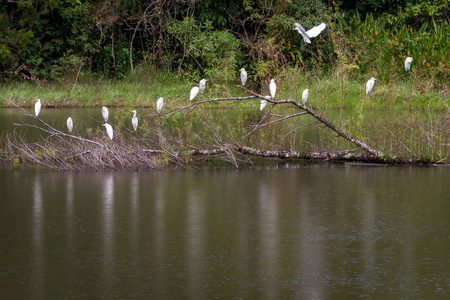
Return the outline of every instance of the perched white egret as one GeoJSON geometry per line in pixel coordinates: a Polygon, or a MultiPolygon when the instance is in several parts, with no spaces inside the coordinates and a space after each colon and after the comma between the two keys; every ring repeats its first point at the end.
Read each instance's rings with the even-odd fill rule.
{"type": "Polygon", "coordinates": [[[138,118],[136,117],[137,111],[135,110],[130,111],[133,113],[132,122],[133,129],[136,131],[138,126],[138,118]]]}
{"type": "Polygon", "coordinates": [[[71,133],[73,129],[73,121],[71,117],[68,117],[66,124],[67,122],[67,126],[69,133],[71,133]]]}
{"type": "Polygon", "coordinates": [[[199,85],[199,89],[201,93],[203,93],[206,87],[206,81],[209,81],[205,79],[201,79],[203,80],[200,80],[199,85]]]}
{"type": "Polygon", "coordinates": [[[405,60],[405,71],[408,72],[410,70],[411,64],[413,60],[413,58],[411,57],[407,57],[405,60]]]}
{"type": "Polygon", "coordinates": [[[41,110],[41,101],[39,98],[35,104],[35,115],[38,116],[41,110]]]}
{"type": "Polygon", "coordinates": [[[104,105],[102,108],[102,115],[105,121],[106,122],[107,122],[109,114],[108,110],[104,105]]]}
{"type": "Polygon", "coordinates": [[[163,97],[161,97],[157,100],[157,104],[156,105],[158,113],[161,113],[162,109],[164,104],[163,97]]]}
{"type": "Polygon", "coordinates": [[[302,94],[302,101],[304,105],[305,105],[305,104],[307,101],[307,99],[309,95],[309,89],[305,89],[302,94]]]}
{"type": "Polygon", "coordinates": [[[240,75],[242,86],[245,86],[247,79],[247,73],[245,69],[243,68],[242,67],[239,71],[241,72],[240,75]]]}
{"type": "Polygon", "coordinates": [[[111,125],[107,123],[103,123],[105,124],[102,124],[102,126],[105,126],[107,133],[108,136],[112,141],[113,137],[113,129],[111,125]]]}
{"type": "Polygon", "coordinates": [[[193,87],[190,92],[190,98],[188,99],[192,100],[196,97],[199,92],[199,87],[193,87]]]}
{"type": "Polygon", "coordinates": [[[298,23],[294,23],[294,29],[292,30],[297,30],[302,36],[305,42],[309,44],[311,43],[310,37],[311,38],[318,36],[326,27],[326,24],[322,22],[322,23],[314,27],[307,31],[306,31],[304,27],[303,27],[298,23]]]}
{"type": "Polygon", "coordinates": [[[272,100],[273,99],[275,99],[276,89],[276,84],[274,80],[275,79],[271,79],[271,81],[269,87],[270,92],[272,100]]]}
{"type": "MultiPolygon", "coordinates": [[[[268,102],[266,101],[268,100],[261,99],[260,110],[261,111],[264,109],[268,102]]],[[[264,97],[269,98],[271,97],[267,95],[264,97]]]]}
{"type": "Polygon", "coordinates": [[[373,77],[369,79],[366,84],[366,94],[370,94],[372,90],[376,79],[373,77]]]}

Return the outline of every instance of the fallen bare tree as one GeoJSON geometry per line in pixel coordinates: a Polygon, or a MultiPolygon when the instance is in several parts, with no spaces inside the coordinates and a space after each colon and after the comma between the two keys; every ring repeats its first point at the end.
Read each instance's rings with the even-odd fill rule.
{"type": "MultiPolygon", "coordinates": [[[[261,158],[288,159],[300,159],[330,161],[351,161],[358,162],[407,164],[444,162],[449,153],[436,155],[437,159],[412,154],[407,156],[389,156],[346,132],[315,111],[310,107],[292,99],[272,99],[240,87],[252,96],[242,97],[210,98],[194,102],[188,105],[177,107],[172,104],[173,109],[164,114],[142,116],[141,120],[155,120],[154,124],[147,124],[139,128],[140,134],[116,127],[113,141],[107,139],[103,131],[96,130],[85,133],[86,137],[63,132],[36,116],[32,115],[12,101],[7,100],[13,105],[23,110],[25,116],[36,119],[39,125],[22,122],[15,123],[16,126],[39,130],[43,134],[38,142],[28,143],[17,130],[3,137],[4,150],[0,153],[1,160],[20,165],[38,165],[59,170],[84,169],[88,168],[99,169],[136,169],[163,168],[173,164],[181,167],[196,166],[196,162],[209,161],[213,158],[223,160],[238,168],[243,164],[254,164],[255,160],[261,158]],[[334,135],[335,140],[346,140],[347,149],[328,149],[314,145],[313,149],[294,150],[290,148],[278,149],[265,149],[268,145],[257,146],[262,133],[267,128],[304,115],[309,115],[314,121],[290,129],[286,134],[292,136],[301,127],[319,126],[326,129],[334,135]],[[226,116],[244,101],[253,101],[263,99],[272,104],[266,113],[262,113],[258,120],[250,120],[246,126],[238,126],[234,123],[226,121],[226,116]],[[227,111],[219,119],[224,122],[218,125],[202,107],[208,103],[234,101],[233,107],[226,107],[227,111]],[[275,107],[285,106],[292,110],[285,114],[274,113],[275,107]],[[194,128],[194,122],[190,118],[195,118],[198,129],[194,128]],[[174,120],[175,115],[184,119],[174,120]],[[179,125],[166,124],[171,122],[179,125]]],[[[429,143],[444,143],[436,137],[448,136],[448,126],[444,126],[447,121],[443,119],[442,126],[433,125],[433,131],[426,134],[429,143]]],[[[404,144],[405,149],[412,151],[404,144]]]]}

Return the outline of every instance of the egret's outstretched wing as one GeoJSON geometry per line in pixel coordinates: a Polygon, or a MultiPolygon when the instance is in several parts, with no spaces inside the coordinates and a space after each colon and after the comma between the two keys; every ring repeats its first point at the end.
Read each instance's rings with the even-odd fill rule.
{"type": "Polygon", "coordinates": [[[298,28],[300,33],[301,30],[302,32],[306,32],[306,29],[300,24],[296,22],[294,23],[294,27],[298,28]]]}
{"type": "MultiPolygon", "coordinates": [[[[318,36],[326,27],[326,24],[322,22],[322,23],[314,27],[307,31],[306,32],[307,35],[311,38],[318,36]]],[[[294,25],[296,24],[295,22],[294,25]]]]}
{"type": "Polygon", "coordinates": [[[299,24],[300,23],[295,22],[294,25],[294,30],[298,31],[298,32],[303,38],[304,42],[310,44],[311,42],[308,35],[307,36],[306,31],[304,27],[299,24]]]}

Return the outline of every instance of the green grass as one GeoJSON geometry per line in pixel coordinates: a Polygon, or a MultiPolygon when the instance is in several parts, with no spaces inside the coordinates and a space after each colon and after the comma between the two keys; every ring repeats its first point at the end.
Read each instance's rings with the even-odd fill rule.
{"type": "MultiPolygon", "coordinates": [[[[139,70],[125,79],[118,80],[82,78],[67,80],[57,83],[47,83],[40,86],[32,82],[21,82],[15,81],[4,83],[0,89],[0,95],[6,99],[10,99],[25,107],[31,107],[39,97],[45,106],[63,107],[96,107],[105,105],[111,107],[143,107],[154,106],[158,97],[164,97],[166,102],[179,106],[190,104],[189,93],[191,88],[199,83],[188,81],[177,75],[164,72],[147,72],[139,70]]],[[[374,88],[370,97],[365,94],[366,77],[341,76],[338,72],[320,78],[295,68],[283,70],[276,80],[278,88],[276,99],[292,98],[300,102],[303,89],[309,88],[309,95],[308,104],[316,108],[360,108],[363,102],[363,109],[390,109],[449,110],[448,99],[449,92],[443,88],[433,87],[432,81],[422,78],[415,77],[414,73],[408,76],[397,76],[387,81],[380,79],[376,81],[374,88]]],[[[199,94],[195,100],[209,98],[233,96],[244,96],[245,92],[238,88],[238,71],[235,82],[221,83],[208,81],[205,94],[199,94]]],[[[268,85],[264,84],[255,91],[264,95],[269,94],[268,85]]],[[[1,98],[0,107],[7,107],[7,102],[1,98]]],[[[229,103],[224,102],[213,105],[227,107],[229,103]]],[[[247,85],[251,88],[252,82],[247,85]]]]}
{"type": "MultiPolygon", "coordinates": [[[[3,83],[0,89],[0,95],[4,98],[13,100],[23,107],[31,107],[39,97],[44,105],[58,107],[95,107],[105,105],[111,107],[139,107],[154,106],[158,97],[164,97],[166,100],[185,105],[189,104],[189,94],[192,87],[199,84],[196,82],[190,82],[177,75],[159,71],[145,70],[141,69],[121,80],[101,79],[93,79],[88,76],[75,79],[46,83],[39,85],[33,82],[15,81],[3,83]]],[[[208,81],[207,88],[204,95],[200,94],[195,99],[205,99],[209,97],[224,97],[234,95],[244,95],[242,91],[233,84],[227,85],[208,81]]],[[[7,103],[4,99],[0,99],[0,107],[6,107],[7,103]]]]}

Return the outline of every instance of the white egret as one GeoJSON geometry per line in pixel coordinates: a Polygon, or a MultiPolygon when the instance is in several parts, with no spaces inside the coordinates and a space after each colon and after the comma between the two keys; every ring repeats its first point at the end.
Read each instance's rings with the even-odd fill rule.
{"type": "Polygon", "coordinates": [[[307,99],[309,95],[309,89],[305,89],[302,94],[302,101],[304,105],[305,105],[305,104],[307,101],[307,99]]]}
{"type": "Polygon", "coordinates": [[[407,57],[405,60],[405,71],[408,72],[410,70],[411,64],[413,60],[413,58],[411,57],[407,57]]]}
{"type": "Polygon", "coordinates": [[[376,79],[373,77],[369,79],[366,84],[366,94],[370,94],[372,90],[376,79]]]}
{"type": "Polygon", "coordinates": [[[138,118],[136,116],[137,113],[136,110],[132,110],[134,111],[130,111],[134,114],[132,118],[132,125],[134,130],[136,131],[138,126],[138,118]]]}
{"type": "Polygon", "coordinates": [[[67,126],[69,133],[71,133],[73,129],[73,121],[71,117],[68,117],[66,124],[67,122],[67,126]]]}
{"type": "Polygon", "coordinates": [[[271,79],[271,81],[269,87],[270,92],[272,99],[275,99],[276,89],[276,84],[274,80],[275,79],[271,79]]]}
{"type": "Polygon", "coordinates": [[[108,136],[112,141],[113,137],[113,129],[111,125],[107,123],[103,123],[105,124],[102,124],[102,126],[105,126],[107,133],[108,136]]]}
{"type": "Polygon", "coordinates": [[[242,86],[245,86],[247,78],[247,73],[245,69],[243,68],[242,67],[239,71],[241,72],[240,75],[242,86]]]}
{"type": "Polygon", "coordinates": [[[109,114],[108,110],[104,105],[102,108],[102,115],[105,121],[106,122],[107,122],[109,114]]]}
{"type": "Polygon", "coordinates": [[[206,87],[206,81],[209,81],[205,79],[201,79],[203,80],[200,80],[199,85],[199,89],[201,93],[203,93],[206,87]]]}
{"type": "Polygon", "coordinates": [[[41,110],[41,101],[39,98],[35,104],[35,115],[38,116],[41,110]]]}
{"type": "MultiPolygon", "coordinates": [[[[268,102],[266,101],[268,100],[261,99],[260,110],[261,111],[264,109],[268,102]]],[[[267,95],[264,97],[269,98],[271,97],[267,95]]]]}
{"type": "Polygon", "coordinates": [[[188,99],[192,100],[196,97],[199,92],[199,87],[193,87],[190,92],[190,98],[188,99]]]}
{"type": "Polygon", "coordinates": [[[322,23],[314,27],[307,31],[306,31],[304,27],[303,27],[298,23],[294,23],[294,29],[292,30],[296,30],[302,35],[304,42],[305,42],[309,44],[311,43],[310,37],[311,38],[318,36],[326,27],[326,24],[322,22],[322,23]]]}
{"type": "Polygon", "coordinates": [[[162,113],[161,112],[164,104],[163,97],[160,97],[157,101],[157,109],[158,113],[162,113]]]}

